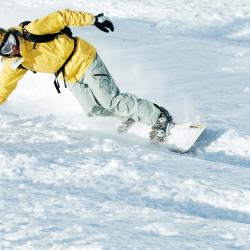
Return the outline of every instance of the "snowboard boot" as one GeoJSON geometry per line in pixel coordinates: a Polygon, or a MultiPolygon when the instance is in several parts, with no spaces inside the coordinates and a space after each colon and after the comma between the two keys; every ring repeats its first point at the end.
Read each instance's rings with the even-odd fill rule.
{"type": "Polygon", "coordinates": [[[117,132],[122,134],[123,133],[127,133],[128,131],[132,126],[135,122],[134,120],[129,118],[129,119],[126,120],[121,122],[118,126],[117,128],[117,132]]]}
{"type": "Polygon", "coordinates": [[[170,129],[174,124],[172,116],[171,116],[167,110],[162,107],[157,106],[159,105],[153,104],[158,108],[159,108],[161,112],[157,120],[153,126],[152,125],[150,133],[149,135],[151,143],[156,144],[162,143],[162,142],[166,141],[167,136],[169,135],[170,129]]]}

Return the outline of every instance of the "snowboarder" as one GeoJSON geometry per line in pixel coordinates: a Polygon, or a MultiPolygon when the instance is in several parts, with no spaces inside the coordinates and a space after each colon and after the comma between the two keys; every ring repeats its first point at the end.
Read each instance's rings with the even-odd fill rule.
{"type": "Polygon", "coordinates": [[[118,132],[125,132],[136,122],[141,122],[151,126],[150,138],[151,142],[156,143],[163,142],[166,138],[166,136],[169,125],[173,123],[172,117],[166,109],[143,99],[138,98],[134,95],[127,93],[121,93],[114,80],[94,48],[91,44],[79,37],[73,37],[71,31],[67,26],[82,26],[93,25],[104,32],[114,31],[114,27],[111,21],[102,14],[95,16],[90,13],[65,9],[66,10],[57,11],[39,19],[29,22],[23,22],[18,26],[8,29],[0,29],[0,53],[2,57],[3,67],[0,77],[0,104],[4,103],[13,90],[16,88],[18,82],[25,74],[29,70],[36,72],[54,73],[56,77],[54,83],[58,92],[60,92],[60,87],[57,77],[63,79],[66,87],[68,87],[76,98],[86,114],[89,116],[115,116],[120,118],[122,122],[118,128],[118,132]]]}

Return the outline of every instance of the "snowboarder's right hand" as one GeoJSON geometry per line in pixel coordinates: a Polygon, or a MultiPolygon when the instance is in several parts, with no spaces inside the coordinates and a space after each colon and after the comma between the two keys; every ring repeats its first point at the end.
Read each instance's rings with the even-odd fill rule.
{"type": "Polygon", "coordinates": [[[110,31],[114,32],[114,27],[112,23],[109,19],[108,17],[104,16],[104,14],[102,13],[94,17],[96,18],[94,24],[97,28],[104,32],[108,33],[110,31]]]}

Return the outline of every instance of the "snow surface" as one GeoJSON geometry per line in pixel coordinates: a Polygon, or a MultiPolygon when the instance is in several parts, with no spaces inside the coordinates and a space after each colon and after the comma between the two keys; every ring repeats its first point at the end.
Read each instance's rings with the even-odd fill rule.
{"type": "Polygon", "coordinates": [[[92,27],[74,29],[76,33],[94,44],[122,90],[130,92],[163,105],[170,110],[177,122],[201,121],[209,127],[203,138],[189,154],[179,155],[171,152],[162,146],[150,145],[146,139],[149,128],[138,124],[128,136],[120,136],[115,133],[116,120],[85,117],[68,89],[58,96],[53,86],[53,76],[29,73],[20,83],[17,89],[0,109],[0,249],[179,249],[250,249],[250,122],[250,49],[249,45],[250,25],[250,0],[220,0],[119,0],[64,1],[52,0],[8,0],[0,3],[1,26],[8,27],[23,21],[40,17],[60,8],[70,8],[97,13],[104,12],[114,20],[115,33],[105,34],[92,27]]]}

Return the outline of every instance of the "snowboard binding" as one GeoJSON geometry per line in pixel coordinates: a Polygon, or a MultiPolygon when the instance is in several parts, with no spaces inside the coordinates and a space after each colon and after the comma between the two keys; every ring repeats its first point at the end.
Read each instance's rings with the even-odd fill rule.
{"type": "Polygon", "coordinates": [[[150,140],[150,142],[154,144],[158,144],[166,141],[167,140],[167,136],[170,134],[170,130],[173,126],[174,125],[173,118],[166,109],[155,104],[154,104],[161,112],[155,124],[153,125],[149,134],[150,140]]]}

